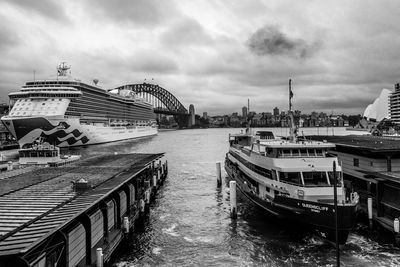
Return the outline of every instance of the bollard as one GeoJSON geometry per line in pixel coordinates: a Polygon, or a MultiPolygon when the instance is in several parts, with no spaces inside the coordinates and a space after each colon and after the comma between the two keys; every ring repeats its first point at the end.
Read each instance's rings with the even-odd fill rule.
{"type": "Polygon", "coordinates": [[[125,233],[129,233],[130,225],[129,219],[128,217],[124,217],[124,222],[123,220],[124,227],[124,231],[125,233]]]}
{"type": "Polygon", "coordinates": [[[394,220],[394,238],[395,244],[398,248],[400,245],[400,232],[399,234],[400,229],[399,220],[400,219],[396,218],[394,220]]]}
{"type": "Polygon", "coordinates": [[[372,227],[372,222],[373,216],[372,203],[373,205],[372,198],[370,197],[368,197],[367,201],[368,213],[369,225],[371,229],[372,227]]]}
{"type": "Polygon", "coordinates": [[[219,162],[216,163],[217,180],[217,185],[219,188],[222,184],[221,173],[221,163],[219,162]]]}
{"type": "Polygon", "coordinates": [[[236,219],[237,217],[237,210],[236,193],[236,182],[234,181],[230,181],[229,185],[230,191],[230,208],[231,218],[236,219]]]}
{"type": "Polygon", "coordinates": [[[157,175],[153,175],[153,187],[156,188],[157,187],[157,183],[158,179],[157,180],[157,175]]]}
{"type": "Polygon", "coordinates": [[[13,170],[13,162],[12,161],[8,161],[7,166],[7,171],[9,171],[13,170]]]}
{"type": "Polygon", "coordinates": [[[96,253],[96,267],[103,267],[103,257],[102,248],[97,248],[96,253]]]}
{"type": "Polygon", "coordinates": [[[142,199],[141,198],[139,202],[140,212],[144,212],[145,208],[145,201],[142,199]]]}
{"type": "Polygon", "coordinates": [[[148,204],[150,204],[150,192],[148,188],[145,192],[145,202],[146,206],[148,204]]]}

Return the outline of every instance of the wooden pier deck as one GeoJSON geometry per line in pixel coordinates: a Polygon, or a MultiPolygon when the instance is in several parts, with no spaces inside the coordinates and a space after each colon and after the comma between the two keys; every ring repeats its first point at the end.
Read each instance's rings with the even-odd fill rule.
{"type": "Polygon", "coordinates": [[[162,158],[163,154],[120,154],[118,155],[102,155],[90,158],[64,167],[35,169],[28,173],[22,173],[14,177],[0,180],[0,266],[41,266],[45,264],[63,261],[62,266],[82,266],[93,263],[94,256],[92,252],[93,248],[104,247],[109,234],[113,236],[123,233],[123,217],[137,217],[138,209],[134,210],[145,197],[146,186],[151,184],[153,176],[158,172],[165,173],[165,166],[157,165],[156,161],[162,158]],[[84,245],[74,243],[79,236],[74,235],[75,232],[85,233],[84,245]],[[79,180],[87,182],[87,189],[77,190],[79,180]],[[76,251],[75,246],[81,246],[83,251],[76,251]]]}

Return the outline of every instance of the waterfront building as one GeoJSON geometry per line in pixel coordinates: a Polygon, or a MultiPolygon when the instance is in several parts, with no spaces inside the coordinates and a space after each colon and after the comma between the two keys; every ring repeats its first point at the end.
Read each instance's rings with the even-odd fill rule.
{"type": "Polygon", "coordinates": [[[203,118],[207,120],[208,119],[208,115],[207,112],[203,112],[203,118]]]}
{"type": "Polygon", "coordinates": [[[374,212],[373,213],[373,219],[381,226],[389,231],[393,231],[393,219],[400,217],[400,200],[398,196],[400,195],[400,145],[398,140],[363,135],[359,136],[312,136],[312,140],[325,140],[336,144],[335,150],[330,152],[332,155],[337,156],[342,165],[344,182],[347,190],[346,195],[348,199],[351,192],[356,191],[360,198],[360,210],[367,214],[367,199],[372,198],[374,212]]]}
{"type": "Polygon", "coordinates": [[[279,111],[278,107],[275,107],[273,110],[273,115],[275,116],[279,116],[279,111]]]}
{"type": "Polygon", "coordinates": [[[195,124],[195,111],[194,106],[192,103],[189,107],[189,115],[190,113],[189,120],[189,127],[193,127],[195,124]]]}
{"type": "Polygon", "coordinates": [[[243,106],[242,109],[242,117],[245,118],[246,118],[248,114],[248,110],[246,106],[243,106]]]}
{"type": "Polygon", "coordinates": [[[394,123],[399,124],[400,124],[400,83],[396,83],[395,86],[395,91],[391,94],[389,98],[390,114],[390,118],[394,123]]]}

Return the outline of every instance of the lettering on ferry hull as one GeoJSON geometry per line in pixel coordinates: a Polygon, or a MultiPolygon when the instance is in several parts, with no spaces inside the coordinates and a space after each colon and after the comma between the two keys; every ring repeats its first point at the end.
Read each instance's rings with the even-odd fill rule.
{"type": "Polygon", "coordinates": [[[328,207],[320,206],[313,204],[305,203],[301,203],[301,206],[304,208],[310,209],[313,212],[320,213],[322,211],[328,211],[328,207]]]}

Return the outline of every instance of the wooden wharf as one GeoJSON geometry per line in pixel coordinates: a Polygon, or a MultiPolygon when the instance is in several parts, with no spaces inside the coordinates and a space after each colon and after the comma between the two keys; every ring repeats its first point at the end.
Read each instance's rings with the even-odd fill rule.
{"type": "Polygon", "coordinates": [[[331,153],[336,156],[342,165],[344,182],[348,193],[352,191],[357,192],[360,198],[359,211],[365,217],[370,216],[371,223],[378,228],[383,229],[393,234],[396,243],[400,244],[399,234],[396,230],[395,224],[395,220],[400,218],[400,138],[383,137],[364,135],[349,135],[347,136],[310,136],[307,138],[320,141],[325,140],[336,145],[335,149],[331,153]],[[372,203],[372,210],[368,212],[368,198],[372,203]]]}
{"type": "Polygon", "coordinates": [[[162,162],[164,153],[156,154],[125,154],[101,155],[79,161],[73,164],[61,167],[35,168],[31,172],[19,173],[12,177],[8,177],[0,180],[0,266],[32,266],[36,267],[49,266],[101,266],[109,261],[111,256],[123,239],[134,229],[136,220],[142,217],[149,208],[150,198],[155,196],[157,190],[167,176],[168,170],[167,161],[162,162]]]}

